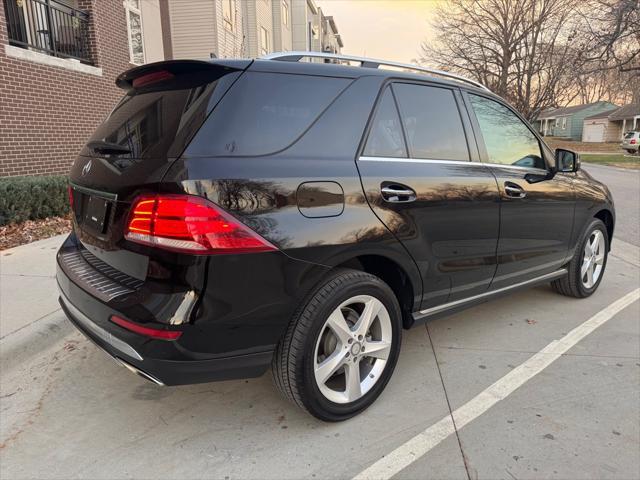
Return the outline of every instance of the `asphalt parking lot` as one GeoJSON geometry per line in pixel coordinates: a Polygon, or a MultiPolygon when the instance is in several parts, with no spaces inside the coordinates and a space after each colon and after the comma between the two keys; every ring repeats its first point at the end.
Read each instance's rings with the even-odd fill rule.
{"type": "Polygon", "coordinates": [[[269,375],[256,379],[167,388],[157,386],[127,372],[72,329],[56,305],[53,258],[59,238],[0,253],[1,304],[0,341],[0,478],[239,478],[246,479],[351,478],[490,479],[499,478],[640,478],[640,244],[638,237],[640,194],[640,172],[621,172],[615,169],[586,167],[597,177],[606,176],[618,208],[618,230],[604,280],[596,294],[582,301],[556,295],[548,285],[518,293],[404,332],[400,361],[388,387],[375,404],[362,415],[341,424],[322,424],[279,397],[269,375]]]}

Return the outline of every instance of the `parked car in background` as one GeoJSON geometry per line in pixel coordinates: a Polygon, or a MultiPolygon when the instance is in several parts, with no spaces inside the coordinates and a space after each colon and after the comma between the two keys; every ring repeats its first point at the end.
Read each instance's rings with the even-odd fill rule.
{"type": "Polygon", "coordinates": [[[631,131],[626,133],[621,144],[621,148],[625,150],[629,153],[638,153],[640,144],[640,131],[631,131]]]}
{"type": "Polygon", "coordinates": [[[559,148],[554,154],[524,119],[503,100],[475,82],[453,75],[437,78],[421,67],[392,64],[418,73],[377,68],[382,61],[333,55],[287,52],[263,60],[169,61],[133,68],[117,78],[125,96],[85,146],[71,169],[69,194],[73,210],[73,230],[56,257],[61,306],[72,323],[125,367],[158,384],[173,385],[259,376],[271,366],[276,385],[288,399],[324,421],[340,421],[362,412],[380,395],[392,375],[400,350],[402,329],[523,288],[550,282],[560,294],[581,298],[593,295],[603,278],[615,222],[614,204],[607,188],[581,169],[578,154],[559,148]],[[297,61],[310,56],[361,63],[362,67],[297,61]]]}

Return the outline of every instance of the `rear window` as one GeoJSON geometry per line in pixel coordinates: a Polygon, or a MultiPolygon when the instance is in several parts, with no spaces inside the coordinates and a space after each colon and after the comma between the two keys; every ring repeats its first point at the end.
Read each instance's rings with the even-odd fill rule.
{"type": "Polygon", "coordinates": [[[636,133],[636,132],[631,131],[633,132],[628,132],[625,136],[626,140],[627,139],[635,138],[634,137],[636,133]]]}
{"type": "Polygon", "coordinates": [[[151,91],[147,93],[137,93],[125,95],[104,122],[97,129],[87,143],[83,155],[100,155],[103,148],[115,157],[112,163],[117,167],[119,162],[127,163],[127,159],[161,158],[179,155],[190,138],[196,133],[212,107],[238,74],[234,73],[216,80],[189,88],[151,91]]]}
{"type": "Polygon", "coordinates": [[[274,73],[246,72],[217,106],[201,129],[196,140],[189,146],[189,156],[252,156],[269,154],[286,148],[302,135],[342,91],[351,83],[351,79],[274,73]]]}
{"type": "Polygon", "coordinates": [[[413,84],[396,83],[393,87],[399,106],[411,158],[469,161],[469,155],[463,126],[453,93],[450,89],[413,84]]]}

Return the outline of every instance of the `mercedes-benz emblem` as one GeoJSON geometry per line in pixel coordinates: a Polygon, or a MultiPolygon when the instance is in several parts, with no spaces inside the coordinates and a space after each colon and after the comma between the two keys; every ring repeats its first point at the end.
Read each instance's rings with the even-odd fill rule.
{"type": "Polygon", "coordinates": [[[90,159],[87,164],[82,168],[82,173],[81,171],[82,176],[88,175],[87,174],[90,172],[91,168],[92,162],[90,159]]]}

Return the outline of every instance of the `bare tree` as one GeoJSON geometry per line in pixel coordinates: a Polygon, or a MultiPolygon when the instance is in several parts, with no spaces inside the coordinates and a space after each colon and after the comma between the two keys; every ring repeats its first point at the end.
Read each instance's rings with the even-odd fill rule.
{"type": "Polygon", "coordinates": [[[602,68],[616,68],[622,71],[640,71],[640,0],[586,0],[578,11],[584,19],[580,42],[582,46],[581,61],[595,62],[602,68]]]}
{"type": "Polygon", "coordinates": [[[594,69],[589,66],[584,67],[584,64],[577,63],[575,79],[578,96],[580,103],[584,104],[600,101],[605,101],[616,104],[622,105],[633,101],[633,90],[634,74],[610,68],[594,69]]]}
{"type": "Polygon", "coordinates": [[[544,108],[569,103],[579,94],[571,82],[573,53],[571,44],[577,32],[574,12],[579,0],[450,0],[438,6],[433,25],[440,35],[434,43],[422,43],[420,62],[432,64],[444,70],[456,71],[472,77],[486,85],[495,92],[506,98],[529,119],[534,119],[544,108]]]}
{"type": "Polygon", "coordinates": [[[618,71],[626,82],[626,89],[634,103],[640,103],[640,0],[587,0],[581,4],[578,13],[582,19],[579,39],[577,43],[579,47],[576,65],[588,75],[609,71],[618,71]]]}

